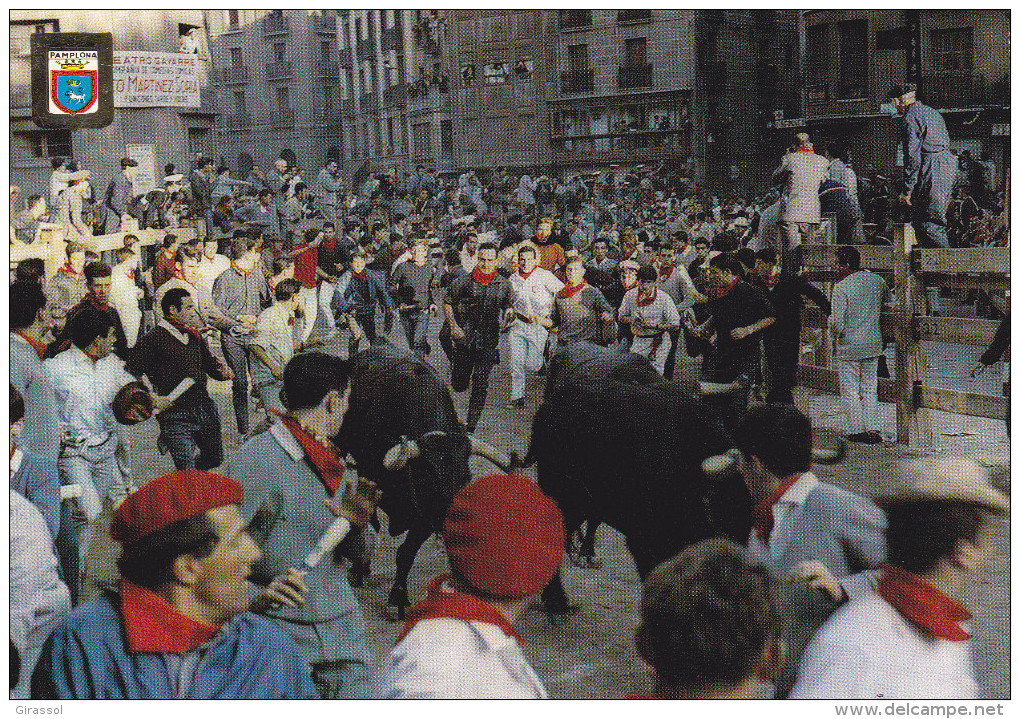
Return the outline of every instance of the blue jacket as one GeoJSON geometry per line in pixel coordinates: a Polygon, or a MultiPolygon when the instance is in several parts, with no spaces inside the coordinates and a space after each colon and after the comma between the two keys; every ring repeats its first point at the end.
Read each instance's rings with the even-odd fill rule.
{"type": "Polygon", "coordinates": [[[208,643],[196,667],[190,690],[183,698],[175,693],[176,679],[169,670],[178,656],[155,653],[128,653],[118,595],[108,592],[73,610],[46,642],[32,679],[32,699],[318,699],[319,695],[311,681],[309,668],[290,639],[269,621],[249,613],[237,614],[208,643]]]}
{"type": "Polygon", "coordinates": [[[374,314],[376,303],[382,303],[385,308],[393,309],[394,305],[386,289],[386,282],[385,275],[382,271],[366,269],[367,297],[359,291],[359,282],[354,281],[353,273],[349,270],[340,277],[337,283],[331,305],[335,316],[341,313],[348,313],[352,311],[357,315],[363,315],[374,314]]]}

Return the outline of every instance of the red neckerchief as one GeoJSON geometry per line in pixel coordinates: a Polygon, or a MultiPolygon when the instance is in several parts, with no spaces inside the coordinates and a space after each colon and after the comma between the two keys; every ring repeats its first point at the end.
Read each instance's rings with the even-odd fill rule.
{"type": "Polygon", "coordinates": [[[85,297],[94,309],[104,312],[109,312],[109,303],[99,303],[98,301],[92,293],[88,293],[85,297]]]}
{"type": "Polygon", "coordinates": [[[685,242],[682,246],[677,249],[677,255],[680,256],[684,254],[690,245],[689,243],[685,242]]]}
{"type": "Polygon", "coordinates": [[[83,354],[95,364],[95,363],[99,361],[98,357],[84,350],[82,350],[83,354]]]}
{"type": "Polygon", "coordinates": [[[320,245],[320,246],[324,248],[330,252],[334,251],[337,245],[337,238],[334,234],[331,241],[327,241],[324,237],[320,245]]]}
{"type": "Polygon", "coordinates": [[[752,514],[753,526],[761,542],[767,545],[774,525],[774,517],[772,511],[773,506],[802,475],[798,475],[783,484],[771,495],[760,502],[752,508],[752,514]]]}
{"type": "Polygon", "coordinates": [[[632,256],[637,252],[637,249],[635,248],[623,254],[623,259],[628,259],[632,256]]]}
{"type": "Polygon", "coordinates": [[[841,281],[852,274],[860,270],[848,269],[844,271],[837,271],[837,277],[835,281],[837,282],[841,281]]]}
{"type": "Polygon", "coordinates": [[[579,284],[572,286],[566,286],[557,293],[557,297],[563,299],[567,299],[573,296],[582,290],[587,286],[585,280],[582,280],[579,284]]]}
{"type": "Polygon", "coordinates": [[[302,447],[310,464],[329,492],[330,497],[334,496],[337,490],[343,481],[344,471],[344,464],[337,458],[333,448],[322,443],[302,428],[297,420],[288,415],[279,414],[280,420],[302,447]]]}
{"type": "Polygon", "coordinates": [[[136,269],[132,268],[125,271],[125,275],[130,279],[133,280],[135,274],[135,270],[136,269]]]}
{"type": "Polygon", "coordinates": [[[483,286],[487,286],[495,277],[498,273],[498,270],[494,270],[490,273],[484,273],[476,266],[472,273],[472,277],[475,282],[483,286]]]}
{"type": "Polygon", "coordinates": [[[242,276],[246,276],[254,271],[254,265],[249,269],[245,270],[239,267],[233,259],[230,264],[231,268],[236,272],[242,276]]]}
{"type": "Polygon", "coordinates": [[[696,231],[695,232],[700,230],[704,223],[704,221],[699,221],[693,228],[692,226],[692,231],[696,231]]]}
{"type": "Polygon", "coordinates": [[[914,623],[925,633],[933,637],[953,641],[964,641],[972,636],[959,627],[959,622],[971,619],[971,613],[961,604],[915,575],[893,565],[885,564],[883,573],[877,584],[877,593],[904,617],[914,623]]]}
{"type": "Polygon", "coordinates": [[[643,297],[639,289],[636,302],[638,307],[644,307],[652,304],[657,298],[657,288],[653,288],[652,294],[648,297],[643,297]]]}
{"type": "Polygon", "coordinates": [[[366,281],[366,274],[364,270],[362,272],[356,272],[352,271],[352,276],[362,281],[366,281]]]}
{"type": "Polygon", "coordinates": [[[71,266],[67,263],[59,268],[58,268],[57,272],[60,273],[74,275],[80,275],[83,273],[75,271],[71,266]]]}
{"type": "Polygon", "coordinates": [[[47,347],[46,343],[28,336],[23,332],[19,330],[12,330],[12,332],[23,339],[36,351],[39,356],[40,360],[44,359],[46,353],[47,347]]]}
{"type": "Polygon", "coordinates": [[[128,650],[133,653],[145,652],[182,654],[195,650],[207,642],[220,631],[221,626],[208,624],[188,617],[150,590],[121,579],[120,583],[121,613],[123,617],[128,650]]]}
{"type": "Polygon", "coordinates": [[[290,314],[288,317],[288,324],[289,326],[293,326],[295,324],[296,318],[294,314],[290,314]]]}
{"type": "Polygon", "coordinates": [[[494,625],[510,637],[523,644],[523,640],[514,630],[510,622],[491,605],[476,597],[444,587],[444,583],[449,579],[449,575],[441,575],[432,579],[428,585],[426,598],[408,610],[404,627],[394,644],[399,644],[417,623],[426,619],[441,618],[459,619],[465,621],[478,621],[494,625]]]}
{"type": "Polygon", "coordinates": [[[536,265],[537,266],[530,271],[526,273],[522,270],[518,270],[518,274],[524,279],[526,279],[539,267],[536,265]]]}
{"type": "Polygon", "coordinates": [[[671,276],[676,266],[671,266],[667,268],[665,267],[659,267],[659,281],[667,281],[671,276]]]}
{"type": "Polygon", "coordinates": [[[813,147],[804,146],[800,146],[796,148],[795,152],[806,153],[814,153],[813,147]]]}
{"type": "Polygon", "coordinates": [[[730,291],[734,288],[739,281],[739,277],[734,279],[732,283],[727,286],[720,288],[713,288],[713,293],[718,300],[728,295],[730,291]]]}
{"type": "Polygon", "coordinates": [[[201,333],[196,329],[168,316],[163,317],[170,325],[200,341],[202,340],[201,333]]]}
{"type": "Polygon", "coordinates": [[[782,273],[776,273],[771,275],[765,279],[765,283],[766,287],[771,288],[775,287],[782,278],[782,273]]]}

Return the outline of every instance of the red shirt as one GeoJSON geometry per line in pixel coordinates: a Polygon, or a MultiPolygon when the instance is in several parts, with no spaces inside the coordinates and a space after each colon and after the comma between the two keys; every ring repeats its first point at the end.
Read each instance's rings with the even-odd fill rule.
{"type": "Polygon", "coordinates": [[[315,247],[309,247],[306,245],[300,245],[294,249],[300,252],[294,258],[294,278],[300,282],[303,288],[316,288],[316,269],[318,265],[318,249],[315,247]]]}

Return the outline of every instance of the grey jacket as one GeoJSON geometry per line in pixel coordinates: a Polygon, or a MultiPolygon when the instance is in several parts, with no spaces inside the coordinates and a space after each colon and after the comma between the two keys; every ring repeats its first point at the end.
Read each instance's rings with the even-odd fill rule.
{"type": "MultiPolygon", "coordinates": [[[[876,568],[885,558],[885,516],[870,500],[819,480],[807,493],[802,502],[793,506],[774,529],[767,548],[753,531],[748,544],[749,559],[765,565],[778,582],[782,635],[787,653],[784,669],[777,682],[777,694],[784,697],[794,683],[801,654],[813,635],[837,607],[825,594],[784,580],[793,567],[804,561],[819,561],[840,581],[849,598],[863,595],[870,587],[874,576],[868,570],[876,568]]],[[[809,472],[800,479],[808,478],[809,472]]],[[[816,480],[811,474],[809,481],[816,480]]]]}
{"type": "Polygon", "coordinates": [[[828,177],[829,163],[825,158],[812,152],[792,152],[784,156],[782,163],[773,175],[773,183],[784,185],[785,205],[780,219],[785,222],[819,223],[821,218],[821,206],[818,193],[822,182],[828,177]]]}
{"type": "Polygon", "coordinates": [[[864,270],[858,270],[835,284],[832,293],[832,310],[828,321],[837,339],[836,358],[846,360],[859,360],[877,357],[882,354],[884,344],[881,336],[880,319],[883,305],[889,300],[889,288],[885,281],[877,274],[864,270]]]}

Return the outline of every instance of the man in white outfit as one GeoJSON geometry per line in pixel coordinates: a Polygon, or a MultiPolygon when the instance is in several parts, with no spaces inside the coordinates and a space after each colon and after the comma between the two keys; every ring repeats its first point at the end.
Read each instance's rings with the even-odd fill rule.
{"type": "Polygon", "coordinates": [[[671,334],[680,328],[680,316],[673,300],[665,291],[660,291],[657,286],[658,272],[653,266],[639,267],[637,274],[637,286],[627,291],[623,298],[618,315],[618,322],[631,325],[634,337],[630,351],[648,358],[660,375],[664,375],[666,370],[666,361],[672,345],[671,334]]]}
{"type": "Polygon", "coordinates": [[[780,219],[783,229],[781,245],[783,272],[797,272],[801,263],[800,245],[809,238],[812,231],[821,222],[821,205],[818,192],[821,185],[828,177],[829,163],[827,159],[815,153],[807,133],[797,133],[797,146],[793,151],[785,155],[780,166],[773,174],[773,182],[784,186],[785,205],[780,219]]]}
{"type": "Polygon", "coordinates": [[[836,336],[835,362],[839,376],[840,390],[844,409],[848,417],[847,439],[873,445],[881,442],[877,392],[878,380],[878,359],[884,350],[880,324],[882,308],[889,298],[889,287],[878,274],[860,269],[860,253],[854,246],[839,246],[836,255],[837,270],[845,276],[833,286],[832,307],[829,322],[836,336]]]}
{"type": "Polygon", "coordinates": [[[537,266],[538,260],[535,248],[525,244],[518,251],[518,271],[508,276],[513,298],[512,304],[515,316],[508,334],[508,343],[510,352],[511,404],[514,408],[523,406],[527,372],[538,372],[544,364],[546,343],[553,323],[551,317],[557,293],[565,286],[552,272],[537,266]]]}

